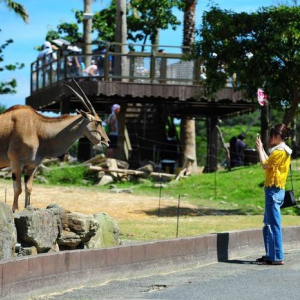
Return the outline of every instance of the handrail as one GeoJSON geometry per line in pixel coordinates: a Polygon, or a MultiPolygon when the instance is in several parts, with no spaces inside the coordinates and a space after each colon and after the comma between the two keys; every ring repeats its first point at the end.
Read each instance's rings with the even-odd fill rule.
{"type": "MultiPolygon", "coordinates": [[[[127,53],[118,53],[110,51],[110,46],[119,44],[117,43],[111,43],[106,45],[105,50],[99,53],[83,54],[71,54],[63,55],[58,52],[54,52],[36,60],[31,65],[31,95],[57,82],[68,80],[70,78],[81,78],[90,79],[90,78],[108,81],[115,80],[120,80],[138,83],[167,84],[202,85],[204,78],[205,80],[204,68],[199,59],[186,60],[185,54],[180,53],[162,53],[158,51],[153,51],[154,47],[171,47],[183,49],[188,47],[163,46],[161,45],[151,45],[152,49],[151,52],[128,51],[127,53]],[[122,72],[117,72],[114,64],[122,64],[122,72]],[[90,61],[94,61],[92,67],[84,65],[90,61]]],[[[150,47],[149,45],[129,44],[125,45],[144,46],[150,47]]]]}

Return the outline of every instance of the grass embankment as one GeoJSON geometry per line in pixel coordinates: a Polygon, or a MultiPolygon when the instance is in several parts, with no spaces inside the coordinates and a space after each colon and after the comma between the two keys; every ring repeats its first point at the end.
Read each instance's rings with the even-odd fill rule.
{"type": "MultiPolygon", "coordinates": [[[[180,194],[181,200],[179,236],[187,236],[242,229],[262,227],[262,217],[264,205],[264,193],[263,188],[264,174],[260,166],[253,166],[236,168],[230,172],[221,170],[213,174],[199,174],[175,183],[170,183],[167,188],[155,188],[153,182],[149,181],[142,184],[122,183],[116,184],[120,188],[131,187],[136,195],[156,197],[157,206],[152,204],[152,208],[144,212],[145,218],[135,218],[133,213],[130,217],[119,220],[121,235],[122,239],[143,240],[150,240],[176,237],[177,217],[177,200],[180,194]],[[174,199],[173,204],[165,204],[165,199],[174,199]],[[158,208],[160,198],[160,215],[158,218],[158,208]],[[161,191],[161,199],[159,196],[161,191]]],[[[52,184],[89,185],[96,178],[81,167],[77,168],[65,168],[51,171],[47,176],[52,184]]],[[[283,226],[300,225],[299,210],[293,208],[283,210],[283,226]]],[[[298,161],[293,161],[293,174],[295,193],[298,200],[300,196],[300,166],[298,161]]],[[[98,191],[107,191],[108,187],[90,187],[98,191]]],[[[289,181],[286,188],[290,188],[289,181]]]]}

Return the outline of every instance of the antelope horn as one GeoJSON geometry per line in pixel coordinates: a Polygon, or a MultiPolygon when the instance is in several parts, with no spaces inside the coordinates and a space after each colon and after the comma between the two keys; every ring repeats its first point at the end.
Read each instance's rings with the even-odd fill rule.
{"type": "Polygon", "coordinates": [[[88,111],[89,112],[91,111],[87,104],[81,96],[70,86],[66,84],[65,84],[77,97],[83,104],[86,108],[88,111]]]}
{"type": "Polygon", "coordinates": [[[75,80],[76,79],[72,78],[73,81],[76,85],[80,91],[83,96],[85,101],[86,101],[86,103],[89,107],[89,109],[92,113],[95,117],[96,116],[96,112],[90,101],[82,89],[79,85],[75,80]]]}

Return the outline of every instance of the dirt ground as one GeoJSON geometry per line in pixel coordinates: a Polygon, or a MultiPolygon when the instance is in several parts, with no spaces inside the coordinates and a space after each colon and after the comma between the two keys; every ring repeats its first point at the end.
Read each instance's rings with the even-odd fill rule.
{"type": "MultiPolygon", "coordinates": [[[[159,197],[139,196],[133,194],[123,193],[100,192],[95,189],[72,187],[45,186],[34,184],[31,199],[31,205],[40,208],[46,208],[50,203],[55,203],[73,212],[79,212],[87,214],[91,214],[103,212],[118,220],[135,219],[141,219],[150,218],[157,213],[159,201],[159,197]]],[[[13,200],[13,194],[12,181],[4,181],[0,180],[0,201],[5,202],[5,189],[6,191],[6,203],[12,206],[13,200]]],[[[163,198],[161,201],[161,208],[171,207],[175,209],[177,205],[177,200],[163,198]]],[[[25,193],[23,192],[19,198],[19,209],[24,210],[24,203],[25,193]]],[[[181,209],[195,210],[198,207],[191,205],[185,203],[181,203],[181,209]]]]}

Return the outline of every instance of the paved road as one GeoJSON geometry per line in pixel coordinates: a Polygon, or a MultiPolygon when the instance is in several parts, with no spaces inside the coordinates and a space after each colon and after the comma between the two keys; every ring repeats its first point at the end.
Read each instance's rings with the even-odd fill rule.
{"type": "Polygon", "coordinates": [[[152,276],[127,280],[111,281],[102,285],[85,287],[62,292],[54,294],[50,294],[32,298],[33,299],[77,300],[116,299],[147,299],[210,300],[284,300],[300,300],[300,250],[287,253],[285,259],[285,266],[267,266],[256,264],[254,261],[256,257],[249,257],[238,260],[217,263],[183,271],[156,276],[152,276]]]}

